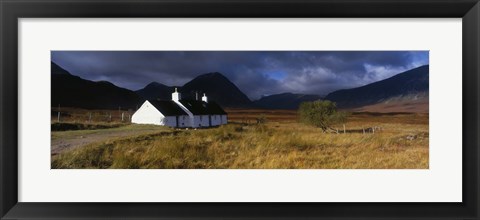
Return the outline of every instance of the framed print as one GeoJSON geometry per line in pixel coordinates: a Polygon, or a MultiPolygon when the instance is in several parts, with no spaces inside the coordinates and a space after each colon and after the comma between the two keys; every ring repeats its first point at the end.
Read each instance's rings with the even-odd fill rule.
{"type": "Polygon", "coordinates": [[[476,0],[460,1],[287,1],[114,1],[1,1],[1,159],[1,219],[147,218],[162,219],[200,218],[303,219],[377,218],[394,219],[478,219],[478,99],[479,5],[476,0]]]}

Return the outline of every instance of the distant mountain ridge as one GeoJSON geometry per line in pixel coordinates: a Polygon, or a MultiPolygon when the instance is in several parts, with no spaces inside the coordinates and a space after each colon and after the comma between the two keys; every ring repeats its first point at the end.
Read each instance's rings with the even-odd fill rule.
{"type": "Polygon", "coordinates": [[[143,98],[142,98],[134,92],[123,88],[118,87],[111,83],[106,81],[94,82],[95,81],[86,80],[71,74],[63,68],[52,62],[51,63],[51,105],[53,106],[76,107],[90,109],[116,109],[120,108],[125,109],[134,109],[143,102],[143,98]]]}
{"type": "Polygon", "coordinates": [[[336,102],[338,107],[343,108],[356,108],[375,104],[390,100],[394,97],[398,102],[401,98],[404,102],[407,99],[411,99],[416,94],[423,94],[422,97],[427,96],[428,98],[429,84],[429,65],[424,65],[398,74],[389,78],[382,80],[360,87],[356,88],[339,90],[331,93],[326,96],[325,99],[336,102]]]}
{"type": "Polygon", "coordinates": [[[143,88],[134,92],[138,93],[137,94],[146,99],[149,100],[159,99],[164,100],[169,100],[171,99],[171,95],[174,91],[175,87],[173,86],[169,86],[156,82],[152,82],[143,88]]]}
{"type": "Polygon", "coordinates": [[[96,82],[84,79],[74,75],[51,61],[52,106],[76,107],[90,109],[135,109],[147,99],[155,99],[170,100],[172,92],[177,88],[184,99],[200,99],[205,92],[209,99],[216,102],[223,107],[242,108],[287,109],[297,109],[302,102],[324,99],[329,100],[336,102],[338,107],[348,109],[366,111],[375,110],[392,111],[388,109],[398,109],[410,111],[417,111],[416,106],[421,105],[428,110],[429,70],[429,66],[427,65],[412,69],[383,80],[378,81],[361,87],[335,91],[329,94],[323,99],[321,95],[284,93],[265,96],[258,100],[252,101],[233,83],[221,73],[216,72],[199,75],[190,81],[179,87],[165,85],[157,82],[153,82],[147,85],[142,89],[134,91],[119,87],[107,81],[96,82]]]}
{"type": "Polygon", "coordinates": [[[119,87],[107,81],[102,81],[96,82],[84,79],[74,75],[51,61],[52,93],[52,106],[63,106],[84,108],[91,109],[109,109],[126,108],[135,109],[147,99],[153,99],[170,100],[172,92],[177,88],[182,94],[182,99],[201,99],[204,92],[209,99],[216,102],[223,107],[231,107],[248,108],[253,107],[253,104],[247,96],[234,84],[223,75],[217,72],[200,75],[180,87],[172,86],[168,86],[157,82],[153,82],[149,84],[142,89],[134,91],[119,87]]]}
{"type": "Polygon", "coordinates": [[[298,108],[302,102],[307,102],[320,100],[323,98],[318,95],[301,94],[287,93],[282,93],[280,94],[276,94],[262,97],[261,99],[254,101],[254,104],[260,108],[269,109],[298,109],[298,108]]]}

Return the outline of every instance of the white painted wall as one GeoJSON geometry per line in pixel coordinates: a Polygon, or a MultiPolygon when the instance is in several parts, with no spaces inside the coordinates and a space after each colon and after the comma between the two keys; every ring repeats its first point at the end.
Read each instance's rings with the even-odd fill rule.
{"type": "Polygon", "coordinates": [[[191,127],[195,128],[203,126],[202,125],[200,118],[200,115],[194,115],[190,118],[192,118],[192,125],[191,127]]]}
{"type": "Polygon", "coordinates": [[[223,124],[227,124],[228,122],[227,115],[221,115],[221,119],[222,117],[221,122],[223,124]]]}
{"type": "Polygon", "coordinates": [[[178,127],[184,128],[187,127],[191,127],[191,120],[190,116],[186,115],[182,115],[177,117],[178,119],[178,127]]]}
{"type": "Polygon", "coordinates": [[[200,122],[199,120],[200,127],[210,127],[209,116],[210,115],[201,115],[199,116],[200,122]]]}
{"type": "Polygon", "coordinates": [[[221,115],[211,115],[210,117],[211,121],[211,125],[214,126],[218,126],[222,124],[221,115]]]}
{"type": "Polygon", "coordinates": [[[150,124],[161,125],[165,125],[165,123],[170,121],[172,120],[165,119],[165,118],[150,102],[146,101],[142,104],[142,105],[132,116],[132,123],[139,124],[150,124]]]}
{"type": "Polygon", "coordinates": [[[176,121],[176,116],[167,116],[163,118],[162,118],[160,123],[165,126],[174,127],[176,127],[177,126],[176,121]]]}

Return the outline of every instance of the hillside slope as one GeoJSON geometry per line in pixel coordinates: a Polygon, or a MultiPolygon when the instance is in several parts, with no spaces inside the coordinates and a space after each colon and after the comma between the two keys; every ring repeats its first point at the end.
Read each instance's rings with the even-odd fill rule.
{"type": "Polygon", "coordinates": [[[388,101],[388,100],[407,101],[419,96],[428,96],[429,86],[429,65],[418,67],[396,75],[387,79],[372,83],[361,87],[349,89],[339,90],[328,94],[325,99],[330,100],[337,103],[337,106],[341,108],[358,108],[364,106],[372,105],[388,101]]]}
{"type": "Polygon", "coordinates": [[[51,65],[51,106],[55,106],[76,107],[90,109],[118,109],[119,107],[123,109],[135,109],[145,100],[134,92],[127,89],[121,88],[109,82],[104,81],[96,82],[80,78],[71,74],[63,68],[52,62],[51,65]]]}

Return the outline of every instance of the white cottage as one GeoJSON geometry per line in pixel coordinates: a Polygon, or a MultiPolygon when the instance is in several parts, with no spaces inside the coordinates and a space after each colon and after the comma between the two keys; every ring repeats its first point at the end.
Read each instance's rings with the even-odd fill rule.
{"type": "Polygon", "coordinates": [[[190,127],[188,114],[179,107],[175,102],[171,101],[148,100],[132,115],[132,123],[141,124],[151,124],[167,126],[172,127],[190,127]]]}
{"type": "Polygon", "coordinates": [[[205,94],[202,98],[202,101],[198,100],[185,100],[181,99],[181,95],[175,88],[175,92],[172,95],[172,101],[160,101],[156,100],[154,101],[150,100],[145,102],[132,117],[132,123],[143,124],[152,124],[163,125],[173,127],[188,127],[197,128],[217,126],[224,124],[227,124],[227,114],[220,106],[213,102],[208,102],[208,99],[205,94]]]}

